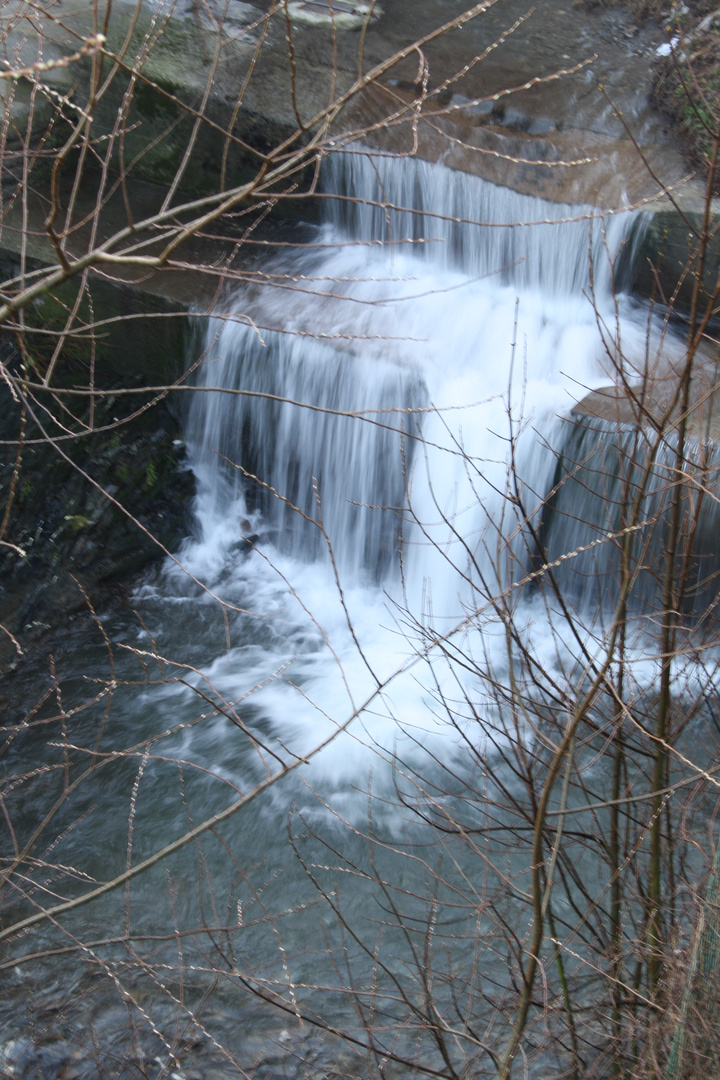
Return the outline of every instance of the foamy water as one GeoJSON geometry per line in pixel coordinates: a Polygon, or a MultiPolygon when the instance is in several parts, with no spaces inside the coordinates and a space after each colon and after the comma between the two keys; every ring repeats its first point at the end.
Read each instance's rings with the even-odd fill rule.
{"type": "MultiPolygon", "coordinates": [[[[355,192],[364,202],[338,204],[319,237],[323,247],[269,264],[263,282],[233,297],[234,320],[210,324],[202,381],[244,393],[196,395],[188,421],[187,436],[199,482],[197,509],[202,538],[187,545],[180,558],[215,593],[252,614],[229,613],[230,646],[205,669],[214,686],[234,701],[253,688],[252,703],[268,721],[281,754],[303,756],[355,716],[347,731],[306,768],[310,783],[326,790],[364,787],[372,769],[376,787],[392,783],[389,756],[450,755],[464,728],[475,721],[466,699],[481,709],[494,707],[484,676],[508,669],[505,635],[489,600],[530,570],[517,556],[521,513],[507,499],[511,446],[526,513],[532,513],[551,486],[562,417],[586,390],[607,383],[609,364],[597,316],[617,329],[609,268],[631,223],[621,217],[592,223],[589,209],[551,206],[424,163],[381,160],[385,202],[423,212],[384,211],[371,204],[381,198],[375,172],[363,157],[351,155],[332,165],[327,182],[331,190],[355,192]],[[539,222],[561,218],[562,224],[500,228],[500,222],[539,222]],[[590,295],[590,253],[594,261],[594,303],[590,295]]],[[[528,596],[523,617],[549,673],[571,661],[560,625],[547,626],[548,611],[528,596]]],[[[641,363],[646,337],[646,315],[619,301],[624,353],[641,363]]],[[[172,569],[169,588],[183,589],[182,574],[172,569]]],[[[593,615],[587,614],[588,647],[593,650],[593,615]]]]}

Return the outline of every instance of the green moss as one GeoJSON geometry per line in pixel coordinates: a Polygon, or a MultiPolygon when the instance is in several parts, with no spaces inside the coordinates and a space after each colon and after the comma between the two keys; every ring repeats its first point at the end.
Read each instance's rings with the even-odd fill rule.
{"type": "Polygon", "coordinates": [[[145,481],[143,485],[143,490],[147,492],[156,489],[158,482],[158,474],[156,466],[152,459],[150,460],[146,466],[145,475],[145,481]]]}
{"type": "MultiPolygon", "coordinates": [[[[139,80],[136,86],[133,97],[133,104],[140,117],[155,121],[160,120],[169,123],[177,117],[177,107],[174,103],[153,87],[139,80]]],[[[174,95],[178,89],[173,82],[163,84],[163,89],[174,95]]]]}
{"type": "Polygon", "coordinates": [[[79,514],[75,514],[73,515],[65,515],[64,520],[68,523],[69,527],[72,532],[78,532],[91,526],[95,523],[92,520],[79,514]]]}

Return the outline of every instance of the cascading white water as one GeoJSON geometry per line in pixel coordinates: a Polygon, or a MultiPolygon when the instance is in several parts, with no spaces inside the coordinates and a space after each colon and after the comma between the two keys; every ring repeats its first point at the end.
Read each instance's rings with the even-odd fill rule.
{"type": "Polygon", "coordinates": [[[358,151],[332,155],[325,165],[323,175],[329,199],[326,212],[329,221],[342,232],[367,242],[391,243],[405,237],[415,240],[414,255],[443,271],[460,270],[471,278],[492,277],[494,284],[517,290],[535,290],[549,296],[578,294],[590,288],[591,268],[599,301],[606,301],[612,285],[612,268],[624,237],[628,235],[632,215],[612,214],[602,219],[591,207],[551,203],[482,181],[470,175],[418,160],[372,157],[358,151]]]}
{"type": "Polygon", "coordinates": [[[608,301],[611,265],[629,225],[621,216],[593,226],[589,209],[548,204],[424,162],[343,154],[329,159],[325,174],[329,223],[322,233],[324,245],[292,259],[278,259],[259,285],[236,296],[237,320],[211,326],[202,378],[206,386],[222,386],[242,394],[197,397],[188,427],[205,493],[202,515],[205,538],[226,522],[232,504],[241,495],[243,516],[258,508],[277,546],[299,558],[316,556],[326,543],[318,530],[296,513],[322,519],[339,561],[348,573],[366,570],[377,579],[391,571],[408,482],[427,526],[449,508],[448,491],[463,515],[473,497],[461,449],[486,473],[503,467],[502,430],[508,395],[527,379],[525,394],[531,415],[561,409],[588,384],[603,380],[598,362],[601,352],[592,307],[582,294],[590,285],[589,251],[592,255],[596,295],[608,301]],[[436,487],[429,493],[414,451],[419,407],[462,409],[456,416],[439,413],[423,421],[424,454],[432,456],[436,487]],[[228,460],[259,480],[249,482],[228,460]],[[512,341],[517,343],[511,380],[512,341]]]}
{"type": "MultiPolygon", "coordinates": [[[[469,617],[492,589],[507,581],[508,540],[518,528],[518,511],[505,502],[509,437],[523,431],[515,450],[526,512],[531,514],[553,481],[558,419],[588,388],[608,382],[597,316],[615,320],[611,266],[632,223],[627,215],[595,220],[590,209],[547,204],[423,162],[347,153],[330,158],[323,172],[328,221],[307,251],[278,257],[253,286],[235,295],[233,319],[211,324],[201,379],[205,387],[226,387],[237,394],[197,394],[188,420],[188,437],[200,483],[198,511],[203,537],[183,554],[195,573],[234,591],[235,603],[272,616],[272,643],[259,666],[218,662],[210,673],[233,696],[291,654],[304,699],[289,704],[287,687],[264,691],[264,707],[293,747],[307,747],[321,716],[338,723],[413,653],[428,632],[478,633],[482,620],[469,617]],[[253,535],[253,554],[241,540],[253,535]]],[[[397,736],[397,721],[427,730],[435,727],[422,683],[414,678],[374,710],[362,743],[386,745],[397,736]]],[[[642,356],[647,325],[620,299],[624,352],[642,356]]],[[[357,767],[343,750],[330,755],[333,779],[356,775],[357,767]]],[[[488,649],[493,630],[485,625],[482,648],[488,649]]]]}
{"type": "MultiPolygon", "coordinates": [[[[206,376],[214,384],[242,392],[237,398],[214,394],[209,402],[198,398],[193,413],[202,425],[199,459],[211,503],[206,509],[211,523],[222,518],[239,495],[244,496],[245,514],[258,509],[265,520],[264,530],[278,547],[301,559],[319,554],[326,545],[319,527],[308,524],[298,511],[325,524],[343,566],[368,569],[374,577],[382,577],[389,567],[397,529],[395,511],[404,501],[398,410],[414,410],[423,403],[424,394],[419,372],[374,358],[371,375],[350,342],[333,344],[272,331],[261,337],[250,327],[227,323],[209,350],[219,358],[206,369],[206,376]],[[352,419],[343,413],[358,413],[366,419],[352,419]],[[309,405],[303,408],[277,399],[309,405]],[[244,472],[227,466],[240,463],[244,472]],[[244,473],[250,473],[257,481],[246,479],[244,473]]],[[[308,326],[324,316],[314,308],[308,326]]],[[[411,412],[405,427],[416,427],[411,412]]]]}

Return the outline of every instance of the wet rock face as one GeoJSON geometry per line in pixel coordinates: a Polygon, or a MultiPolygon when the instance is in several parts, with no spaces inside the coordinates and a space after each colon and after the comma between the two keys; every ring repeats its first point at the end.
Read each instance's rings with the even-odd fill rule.
{"type": "MultiPolygon", "coordinates": [[[[200,100],[209,123],[196,130],[193,153],[183,166],[182,189],[191,192],[213,193],[221,182],[229,189],[260,166],[259,153],[271,151],[286,139],[307,139],[311,129],[298,133],[298,121],[307,126],[337,97],[356,84],[360,65],[365,74],[394,54],[405,57],[379,79],[387,88],[395,79],[418,95],[418,55],[411,44],[462,12],[463,5],[448,6],[445,0],[293,0],[287,4],[181,0],[166,17],[161,34],[153,33],[159,4],[145,4],[127,44],[127,59],[138,63],[143,75],[132,91],[123,130],[124,161],[133,161],[133,177],[171,183],[195,126],[195,108],[200,100]]],[[[548,0],[530,16],[523,0],[502,0],[457,30],[429,43],[422,52],[428,64],[424,106],[430,140],[444,86],[462,131],[451,133],[469,141],[470,151],[452,164],[487,177],[500,152],[508,185],[515,186],[512,158],[523,164],[516,182],[526,185],[535,177],[551,198],[567,202],[569,185],[587,200],[599,193],[608,205],[634,199],[648,179],[626,129],[626,123],[666,183],[684,176],[674,137],[649,104],[654,64],[666,30],[650,20],[638,28],[624,7],[588,9],[576,0],[548,0]],[[529,168],[529,162],[584,162],[565,169],[529,168]],[[552,178],[565,190],[552,195],[552,178]],[[485,134],[474,138],[475,125],[485,134]]],[[[117,78],[93,108],[93,127],[100,139],[113,129],[124,100],[127,82],[117,78]]],[[[88,59],[72,69],[53,68],[49,75],[56,91],[77,96],[91,64],[88,59]]],[[[107,36],[111,51],[123,49],[134,5],[122,2],[114,6],[107,36]]],[[[89,21],[90,5],[79,3],[63,19],[79,33],[89,21]]],[[[72,50],[76,39],[63,42],[61,27],[52,27],[44,52],[72,50]]],[[[343,113],[333,120],[333,135],[354,128],[358,116],[343,113]]]]}
{"type": "MultiPolygon", "coordinates": [[[[12,490],[12,500],[4,540],[16,546],[3,548],[0,558],[0,620],[23,648],[89,604],[83,590],[95,603],[116,586],[176,546],[189,529],[194,480],[186,466],[184,446],[178,438],[178,423],[166,404],[161,402],[132,420],[122,420],[129,411],[126,398],[100,397],[95,405],[94,426],[100,430],[91,435],[62,439],[52,446],[28,413],[24,423],[24,441],[18,461],[18,442],[23,426],[21,410],[5,385],[0,390],[0,438],[6,441],[0,466],[0,502],[5,508],[12,490]]],[[[18,653],[5,634],[0,649],[6,662],[18,653]]]]}
{"type": "MultiPolygon", "coordinates": [[[[660,210],[642,223],[632,254],[632,263],[627,284],[635,294],[664,306],[672,305],[673,314],[687,316],[690,310],[700,262],[702,227],[702,214],[693,208],[681,207],[660,210]]],[[[712,291],[720,273],[720,236],[716,232],[709,240],[704,254],[702,287],[698,297],[700,319],[711,303],[712,291]]],[[[720,323],[720,314],[716,309],[710,321],[710,329],[717,328],[720,323]]],[[[720,207],[720,200],[715,199],[715,214],[720,207]]]]}

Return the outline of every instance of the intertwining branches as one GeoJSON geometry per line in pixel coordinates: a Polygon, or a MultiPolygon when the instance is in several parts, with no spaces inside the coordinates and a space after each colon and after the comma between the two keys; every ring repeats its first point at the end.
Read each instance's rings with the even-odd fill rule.
{"type": "MultiPolygon", "coordinates": [[[[285,1065],[357,1075],[501,1076],[662,1078],[666,1062],[713,1046],[712,994],[695,998],[700,940],[715,920],[702,891],[712,858],[717,784],[716,456],[712,442],[712,334],[720,286],[707,272],[716,228],[709,184],[684,277],[693,283],[686,338],[674,338],[671,317],[649,314],[644,346],[628,345],[626,303],[614,284],[616,207],[518,208],[498,217],[469,200],[421,202],[431,168],[403,161],[436,144],[552,172],[582,166],[585,156],[512,154],[460,136],[455,115],[586,71],[586,61],[457,103],[451,95],[524,24],[525,16],[433,83],[431,47],[489,10],[481,3],[378,61],[371,33],[378,5],[365,5],[349,66],[340,0],[327,4],[329,75],[316,98],[306,90],[301,5],[281,2],[240,13],[197,5],[184,23],[164,9],[90,9],[80,18],[34,2],[5,16],[3,233],[16,257],[3,282],[0,318],[12,344],[2,355],[9,465],[0,539],[14,565],[36,575],[42,529],[51,537],[49,583],[20,598],[21,626],[4,631],[18,653],[44,624],[43,596],[86,611],[48,659],[18,667],[2,731],[0,930],[9,1000],[32,999],[45,1029],[72,1045],[83,1009],[95,1074],[257,1074],[272,1058],[253,1038],[261,1027],[285,1065]],[[582,230],[595,358],[612,382],[556,427],[532,412],[532,352],[569,297],[563,286],[529,330],[523,320],[562,254],[532,268],[534,233],[551,245],[552,228],[582,230]],[[85,572],[122,519],[171,558],[136,588],[131,615],[85,572]],[[147,509],[176,499],[178,417],[169,417],[161,452],[146,456],[167,398],[175,402],[199,478],[197,534],[179,551],[147,509]],[[283,117],[259,133],[248,120],[268,66],[281,73],[283,117]],[[277,221],[304,201],[341,217],[335,232],[277,221]],[[202,76],[163,69],[163,50],[185,50],[194,36],[204,56],[202,76]],[[56,1017],[48,1019],[33,973],[56,970],[67,984],[56,1017]],[[62,478],[44,486],[31,464],[43,450],[63,464],[62,478]],[[487,300],[518,280],[532,287],[505,311],[487,300]],[[188,306],[220,317],[198,345],[188,306]],[[495,252],[491,266],[467,256],[466,230],[495,252]],[[488,363],[477,326],[504,326],[488,363]],[[192,344],[170,374],[151,357],[192,344]],[[32,502],[47,503],[41,527],[20,527],[32,502]],[[220,110],[217,89],[236,62],[236,87],[220,110]],[[443,374],[461,385],[460,400],[435,397],[443,374]],[[63,557],[75,563],[72,596],[59,585],[63,557]],[[678,1041],[677,1024],[692,1014],[698,1039],[678,1041]],[[122,1002],[126,1020],[106,1020],[109,998],[122,1002]],[[470,338],[473,362],[449,372],[470,338]],[[485,361],[490,389],[471,378],[485,361]],[[154,168],[163,190],[141,188],[154,168]],[[218,166],[197,180],[204,154],[218,166]],[[161,310],[135,310],[148,294],[161,310]],[[138,340],[144,363],[130,371],[138,340]]],[[[43,1038],[1,1044],[1,1068],[16,1070],[43,1038]]]]}

